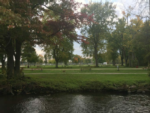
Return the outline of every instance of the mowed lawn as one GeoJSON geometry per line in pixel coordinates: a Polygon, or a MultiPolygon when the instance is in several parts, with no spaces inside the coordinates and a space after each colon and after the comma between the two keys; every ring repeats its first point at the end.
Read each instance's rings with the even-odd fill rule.
{"type": "Polygon", "coordinates": [[[104,84],[126,84],[130,85],[137,84],[149,84],[150,82],[150,77],[148,76],[148,72],[149,71],[140,69],[132,68],[127,69],[123,68],[118,71],[116,70],[118,69],[112,68],[99,69],[95,68],[90,71],[90,70],[81,71],[78,67],[78,69],[49,69],[41,71],[40,70],[36,70],[30,71],[32,70],[24,70],[25,76],[30,77],[30,81],[34,81],[42,85],[43,86],[52,87],[50,86],[58,87],[56,86],[60,87],[61,86],[66,88],[66,87],[70,88],[74,87],[77,88],[77,87],[89,84],[98,82],[104,84]]]}
{"type": "Polygon", "coordinates": [[[30,84],[31,82],[31,85],[35,83],[39,86],[43,87],[48,88],[54,89],[62,91],[79,90],[83,90],[88,89],[86,90],[101,89],[105,88],[110,89],[117,88],[121,86],[132,85],[140,86],[142,87],[146,85],[149,86],[150,84],[150,78],[148,75],[148,71],[141,68],[120,68],[119,72],[117,69],[118,68],[92,68],[92,70],[87,70],[81,71],[79,67],[77,68],[66,68],[64,69],[60,68],[56,69],[52,68],[43,68],[43,70],[31,70],[31,68],[25,68],[23,72],[24,72],[24,75],[26,78],[22,80],[7,80],[5,76],[5,78],[0,78],[0,83],[2,87],[5,84],[10,84],[16,86],[19,84],[30,84]]]}
{"type": "Polygon", "coordinates": [[[82,73],[85,74],[90,73],[88,74],[92,73],[90,74],[95,73],[113,73],[111,74],[116,73],[123,73],[121,74],[125,73],[124,74],[132,73],[141,74],[139,73],[143,74],[146,74],[147,72],[147,70],[143,70],[142,68],[120,68],[118,72],[117,68],[93,68],[90,70],[82,70],[82,72],[80,68],[67,68],[63,69],[61,68],[55,69],[50,69],[52,68],[47,69],[43,68],[42,72],[41,70],[31,70],[34,68],[26,68],[25,70],[24,68],[24,73],[36,73],[41,74],[39,73],[43,74],[47,73],[58,74],[78,74],[82,73]]]}

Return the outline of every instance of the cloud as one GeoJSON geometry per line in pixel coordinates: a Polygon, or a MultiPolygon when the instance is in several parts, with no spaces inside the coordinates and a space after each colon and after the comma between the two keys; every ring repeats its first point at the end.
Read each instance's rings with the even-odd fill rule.
{"type": "Polygon", "coordinates": [[[78,55],[83,56],[82,52],[82,48],[79,46],[81,45],[75,42],[74,43],[74,50],[73,54],[77,54],[78,55]]]}
{"type": "Polygon", "coordinates": [[[124,9],[124,8],[123,4],[118,2],[114,2],[113,5],[116,5],[116,16],[117,14],[118,18],[122,18],[123,16],[122,12],[124,9]]]}
{"type": "Polygon", "coordinates": [[[77,2],[85,4],[86,3],[85,0],[74,0],[77,2]]]}
{"type": "Polygon", "coordinates": [[[44,56],[45,52],[41,50],[43,49],[37,45],[36,45],[35,49],[37,54],[40,55],[40,54],[44,56]]]}
{"type": "Polygon", "coordinates": [[[75,2],[81,3],[81,5],[77,10],[77,12],[80,12],[81,10],[82,7],[83,9],[84,5],[85,4],[86,4],[85,0],[75,0],[75,2]]]}

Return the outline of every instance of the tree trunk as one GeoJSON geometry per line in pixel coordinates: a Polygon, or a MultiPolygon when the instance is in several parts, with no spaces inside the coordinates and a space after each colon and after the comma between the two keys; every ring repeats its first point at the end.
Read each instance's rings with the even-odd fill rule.
{"type": "Polygon", "coordinates": [[[125,64],[127,67],[128,58],[127,56],[125,59],[125,64]]]}
{"type": "Polygon", "coordinates": [[[129,53],[129,67],[131,67],[131,63],[132,53],[129,53]]]}
{"type": "Polygon", "coordinates": [[[9,79],[13,77],[14,75],[14,61],[13,57],[14,53],[14,49],[12,44],[12,40],[9,35],[9,33],[7,37],[5,37],[5,41],[7,44],[6,48],[5,48],[7,56],[7,78],[9,79]]]}
{"type": "Polygon", "coordinates": [[[98,67],[98,60],[97,49],[97,45],[96,43],[94,49],[94,53],[95,59],[96,67],[98,67]]]}
{"type": "Polygon", "coordinates": [[[15,61],[15,75],[19,76],[20,74],[20,61],[21,51],[21,47],[22,43],[21,42],[16,40],[16,48],[15,61]]]}
{"type": "Polygon", "coordinates": [[[148,76],[150,76],[150,59],[148,59],[148,76]]]}
{"type": "Polygon", "coordinates": [[[55,59],[56,63],[56,68],[58,68],[58,60],[55,59]]]}
{"type": "Polygon", "coordinates": [[[123,66],[123,56],[121,56],[121,66],[123,66]]]}
{"type": "Polygon", "coordinates": [[[54,58],[56,63],[56,66],[54,67],[58,68],[58,64],[59,58],[57,57],[58,55],[58,51],[56,51],[57,47],[57,45],[53,51],[54,58]]]}
{"type": "Polygon", "coordinates": [[[115,63],[115,59],[113,59],[113,66],[115,66],[116,62],[115,63]]]}
{"type": "Polygon", "coordinates": [[[140,66],[140,61],[141,60],[137,59],[137,65],[140,66]]]}
{"type": "Polygon", "coordinates": [[[29,68],[29,61],[28,64],[27,68],[29,68]]]}
{"type": "Polygon", "coordinates": [[[1,57],[2,69],[2,70],[5,69],[5,58],[3,54],[1,57]]]}
{"type": "MultiPolygon", "coordinates": [[[[121,66],[123,66],[124,53],[124,48],[122,44],[121,51],[121,66]]],[[[123,41],[123,33],[121,34],[122,36],[122,43],[123,41]]]]}

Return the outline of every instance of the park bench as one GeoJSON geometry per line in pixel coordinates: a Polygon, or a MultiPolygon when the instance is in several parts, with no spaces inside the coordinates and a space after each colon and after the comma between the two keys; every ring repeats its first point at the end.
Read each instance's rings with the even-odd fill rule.
{"type": "Polygon", "coordinates": [[[34,70],[41,70],[42,72],[42,67],[40,66],[35,67],[37,68],[31,68],[32,72],[34,70]]]}
{"type": "Polygon", "coordinates": [[[81,67],[81,71],[86,70],[90,70],[91,72],[91,67],[90,66],[88,67],[81,67]]]}

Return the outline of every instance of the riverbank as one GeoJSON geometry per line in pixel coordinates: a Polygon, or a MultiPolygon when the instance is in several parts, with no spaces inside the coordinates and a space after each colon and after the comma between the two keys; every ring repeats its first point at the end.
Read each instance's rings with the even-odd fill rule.
{"type": "Polygon", "coordinates": [[[148,75],[146,74],[125,74],[127,75],[121,74],[68,74],[62,74],[58,73],[52,74],[31,74],[27,73],[29,74],[25,74],[25,77],[16,79],[8,80],[5,78],[1,78],[0,81],[0,94],[3,95],[10,95],[29,94],[48,94],[60,92],[104,92],[102,91],[111,92],[115,92],[134,93],[149,93],[150,91],[150,79],[148,75]]]}

